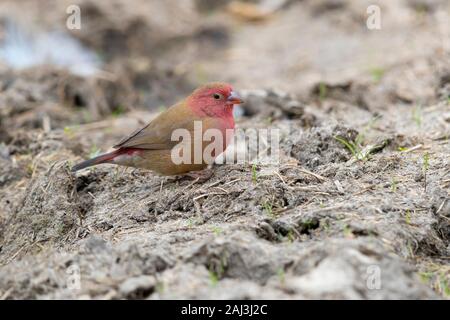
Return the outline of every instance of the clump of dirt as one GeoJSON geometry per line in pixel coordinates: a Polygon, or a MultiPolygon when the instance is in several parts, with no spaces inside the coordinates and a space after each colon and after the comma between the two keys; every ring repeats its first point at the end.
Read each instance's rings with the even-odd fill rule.
{"type": "Polygon", "coordinates": [[[2,236],[3,247],[3,253],[7,256],[12,252],[16,253],[21,249],[27,251],[29,250],[23,246],[33,247],[35,243],[50,243],[70,241],[72,231],[82,218],[84,213],[89,209],[89,205],[75,198],[77,195],[74,190],[75,186],[74,181],[69,172],[69,167],[67,163],[59,163],[49,169],[45,176],[30,183],[25,192],[25,196],[17,208],[15,212],[6,223],[11,226],[7,228],[2,236]]]}
{"type": "Polygon", "coordinates": [[[9,286],[15,288],[8,294],[17,298],[25,299],[36,298],[36,289],[40,298],[55,298],[60,297],[73,298],[73,290],[83,287],[83,295],[110,298],[130,298],[139,299],[146,298],[156,290],[157,284],[153,275],[170,267],[174,263],[167,253],[150,253],[131,244],[114,247],[99,237],[91,237],[83,241],[78,254],[52,252],[43,255],[39,262],[24,259],[20,264],[24,267],[12,277],[2,276],[2,287],[9,286]],[[83,273],[83,282],[79,283],[76,276],[83,273]],[[61,293],[55,294],[54,288],[61,288],[61,293]],[[73,277],[67,280],[67,269],[73,277]],[[34,268],[29,268],[31,263],[34,268]]]}
{"type": "Polygon", "coordinates": [[[3,85],[1,99],[2,107],[0,112],[3,119],[9,118],[9,121],[2,121],[1,125],[4,132],[21,128],[36,129],[43,128],[47,130],[54,128],[61,128],[74,123],[83,123],[98,120],[103,117],[115,112],[120,108],[119,112],[124,112],[127,105],[135,100],[129,86],[124,82],[99,79],[86,79],[70,74],[65,71],[47,67],[37,67],[30,70],[20,71],[10,70],[2,76],[3,85]]]}
{"type": "Polygon", "coordinates": [[[308,133],[303,135],[290,137],[294,141],[289,141],[287,144],[292,146],[289,152],[291,156],[297,159],[303,165],[310,169],[314,169],[320,165],[332,162],[344,162],[350,160],[351,155],[336,138],[341,138],[350,141],[355,141],[358,135],[356,130],[344,127],[338,125],[334,127],[318,127],[314,128],[308,133]]]}

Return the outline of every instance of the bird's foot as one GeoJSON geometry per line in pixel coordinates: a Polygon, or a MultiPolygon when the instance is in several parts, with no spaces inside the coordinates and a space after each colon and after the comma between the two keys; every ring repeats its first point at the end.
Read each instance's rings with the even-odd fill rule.
{"type": "Polygon", "coordinates": [[[184,177],[188,177],[193,179],[195,180],[191,183],[193,184],[198,183],[203,183],[209,180],[214,174],[214,170],[212,168],[209,168],[199,171],[190,172],[185,174],[184,177]]]}

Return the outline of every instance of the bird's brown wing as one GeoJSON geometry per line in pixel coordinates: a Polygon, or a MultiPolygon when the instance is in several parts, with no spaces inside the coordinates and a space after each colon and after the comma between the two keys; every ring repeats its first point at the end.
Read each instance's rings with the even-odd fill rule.
{"type": "Polygon", "coordinates": [[[114,148],[132,147],[156,150],[170,149],[179,142],[175,141],[171,141],[171,136],[174,129],[183,128],[193,132],[194,121],[197,120],[192,116],[192,112],[181,103],[179,103],[166,110],[144,127],[134,132],[117,143],[114,148]]]}

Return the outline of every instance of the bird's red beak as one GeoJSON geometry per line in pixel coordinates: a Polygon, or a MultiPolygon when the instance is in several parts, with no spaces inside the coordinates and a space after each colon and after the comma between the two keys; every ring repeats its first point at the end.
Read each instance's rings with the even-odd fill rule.
{"type": "Polygon", "coordinates": [[[232,91],[231,92],[227,99],[227,103],[232,105],[237,104],[242,104],[243,102],[243,101],[239,95],[236,92],[232,91]]]}

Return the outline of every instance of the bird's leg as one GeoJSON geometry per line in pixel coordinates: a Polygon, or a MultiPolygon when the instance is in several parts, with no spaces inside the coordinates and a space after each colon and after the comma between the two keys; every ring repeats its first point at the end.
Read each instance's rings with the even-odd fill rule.
{"type": "Polygon", "coordinates": [[[180,180],[185,176],[182,175],[175,175],[171,176],[165,176],[163,181],[165,182],[163,183],[169,183],[176,182],[180,180]]]}
{"type": "Polygon", "coordinates": [[[196,171],[190,172],[180,175],[165,177],[165,182],[176,182],[184,179],[185,178],[189,178],[193,179],[191,185],[197,183],[201,183],[205,182],[210,179],[213,175],[214,171],[213,170],[208,168],[201,171],[196,171]]]}
{"type": "Polygon", "coordinates": [[[214,164],[212,164],[207,167],[207,168],[200,171],[193,171],[179,175],[170,176],[164,177],[166,178],[165,182],[173,182],[181,180],[186,177],[190,178],[194,180],[191,184],[191,185],[197,183],[202,183],[207,181],[213,176],[214,172],[214,164]]]}

